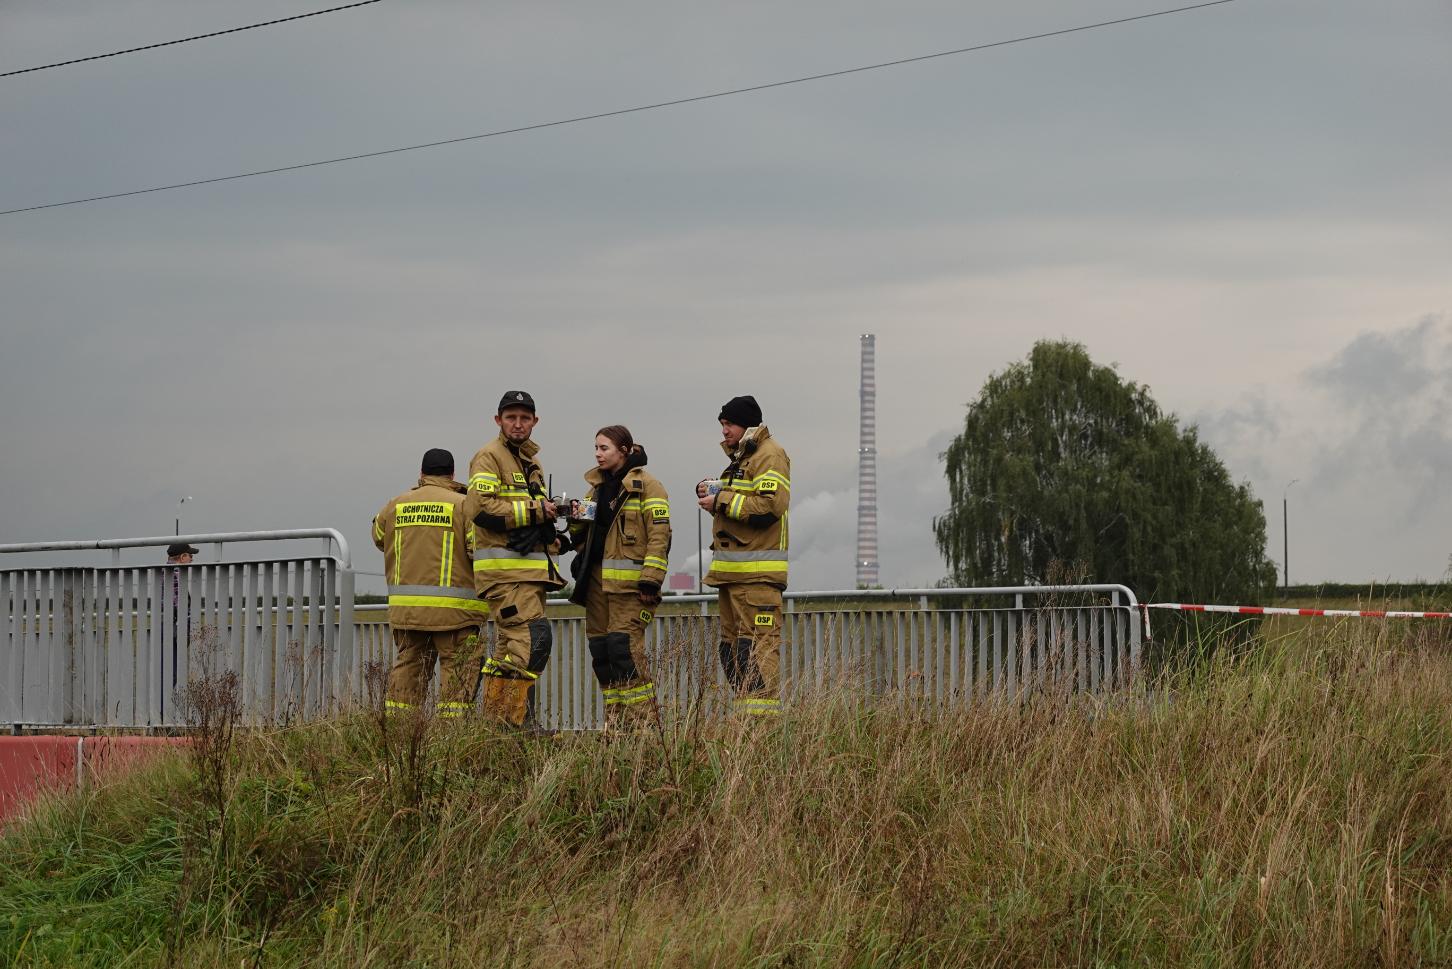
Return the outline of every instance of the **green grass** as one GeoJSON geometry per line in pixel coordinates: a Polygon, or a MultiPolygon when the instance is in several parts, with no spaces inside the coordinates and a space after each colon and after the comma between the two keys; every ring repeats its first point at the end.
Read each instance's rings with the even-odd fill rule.
{"type": "Polygon", "coordinates": [[[512,736],[479,725],[381,725],[369,717],[240,737],[228,755],[221,803],[192,781],[199,764],[179,756],[87,795],[53,801],[0,840],[0,965],[27,966],[1124,966],[1452,966],[1452,659],[1442,645],[1402,623],[1325,624],[1286,633],[1136,694],[1088,699],[1054,692],[946,710],[834,696],[795,706],[779,725],[677,723],[665,736],[512,736]]]}

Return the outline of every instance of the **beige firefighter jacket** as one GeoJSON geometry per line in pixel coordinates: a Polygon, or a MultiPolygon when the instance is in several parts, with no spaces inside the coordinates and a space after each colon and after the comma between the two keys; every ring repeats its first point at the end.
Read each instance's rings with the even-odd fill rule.
{"type": "Polygon", "coordinates": [[[544,513],[546,479],[543,471],[534,459],[540,448],[531,440],[516,448],[501,434],[478,451],[471,460],[469,486],[464,502],[464,514],[474,525],[474,586],[481,592],[498,583],[535,582],[558,588],[564,586],[555,559],[558,543],[535,541],[527,552],[509,548],[510,531],[531,526],[554,527],[544,513]]]}
{"type": "Polygon", "coordinates": [[[705,582],[713,586],[758,582],[786,588],[788,568],[788,508],[790,500],[790,458],[770,433],[766,424],[748,429],[736,450],[721,444],[731,461],[721,477],[721,487],[713,507],[712,530],[712,561],[705,582]]]}
{"type": "MultiPolygon", "coordinates": [[[[632,467],[624,475],[615,501],[616,513],[605,538],[601,568],[602,590],[608,594],[637,592],[641,582],[655,585],[657,593],[664,583],[672,537],[668,494],[662,483],[642,467],[632,467]]],[[[599,532],[592,532],[589,522],[572,522],[570,528],[577,555],[588,555],[587,541],[600,540],[599,532]]],[[[584,478],[589,487],[585,498],[592,501],[603,480],[603,472],[597,467],[586,472],[584,478]]],[[[582,573],[579,580],[582,584],[586,578],[582,573]]]]}
{"type": "Polygon", "coordinates": [[[462,510],[465,487],[449,476],[421,476],[416,487],[390,500],[373,519],[373,543],[384,553],[389,596],[389,622],[394,628],[436,631],[448,631],[481,624],[489,618],[487,604],[477,598],[472,573],[472,529],[462,510]]]}

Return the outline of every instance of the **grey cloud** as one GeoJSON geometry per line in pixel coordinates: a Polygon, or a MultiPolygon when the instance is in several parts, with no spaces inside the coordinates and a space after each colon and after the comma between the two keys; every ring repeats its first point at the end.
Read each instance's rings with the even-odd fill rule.
{"type": "Polygon", "coordinates": [[[1225,461],[1232,480],[1266,479],[1272,476],[1263,452],[1267,444],[1277,439],[1282,431],[1282,416],[1262,388],[1241,395],[1238,401],[1227,407],[1200,411],[1190,416],[1188,423],[1196,427],[1202,440],[1225,461]]]}
{"type": "Polygon", "coordinates": [[[1356,479],[1391,479],[1390,487],[1408,496],[1400,517],[1407,522],[1424,519],[1426,509],[1442,504],[1452,490],[1452,435],[1447,418],[1452,408],[1452,319],[1444,315],[1429,315],[1414,323],[1392,331],[1359,335],[1325,365],[1311,370],[1306,379],[1324,395],[1330,410],[1324,414],[1333,444],[1317,460],[1317,480],[1338,487],[1349,487],[1356,479]]]}
{"type": "Polygon", "coordinates": [[[1444,381],[1448,363],[1452,361],[1443,319],[1429,314],[1416,324],[1386,333],[1368,332],[1357,336],[1328,363],[1314,368],[1307,375],[1311,382],[1330,394],[1337,405],[1363,412],[1367,419],[1385,419],[1395,425],[1401,417],[1387,408],[1424,398],[1432,389],[1440,400],[1446,389],[1432,386],[1444,381]]]}
{"type": "MultiPolygon", "coordinates": [[[[588,466],[590,433],[605,420],[630,423],[677,502],[695,480],[720,468],[714,407],[735,393],[756,392],[793,457],[802,529],[797,583],[851,583],[857,333],[878,331],[884,582],[913,585],[942,575],[928,523],[947,503],[932,430],[953,424],[986,375],[1023,356],[1037,336],[1068,335],[1153,386],[1165,407],[1196,415],[1235,400],[1236,415],[1205,429],[1251,454],[1254,388],[1304,368],[1383,319],[1447,305],[1449,127],[1437,123],[1452,67],[1440,53],[1447,12],[1441,0],[1397,0],[1389,6],[1297,1],[1172,18],[849,79],[407,155],[0,220],[0,271],[6,294],[0,379],[5,426],[0,539],[71,537],[166,530],[177,491],[198,495],[193,520],[209,528],[336,524],[366,551],[368,515],[407,483],[424,446],[449,446],[463,461],[493,430],[489,415],[504,385],[537,390],[546,467],[567,482],[588,466]]],[[[968,5],[935,0],[904,5],[382,4],[309,22],[30,76],[1,90],[5,207],[423,141],[1143,12],[1135,2],[968,5]]],[[[0,61],[20,65],[95,52],[235,23],[237,6],[219,2],[61,5],[24,0],[7,5],[0,61]]],[[[1265,392],[1283,447],[1231,465],[1274,491],[1304,471],[1283,452],[1306,428],[1291,415],[1311,388],[1287,383],[1265,392]]],[[[258,0],[247,20],[297,12],[284,0],[258,0]]],[[[1343,471],[1364,477],[1364,457],[1346,453],[1343,471]]]]}

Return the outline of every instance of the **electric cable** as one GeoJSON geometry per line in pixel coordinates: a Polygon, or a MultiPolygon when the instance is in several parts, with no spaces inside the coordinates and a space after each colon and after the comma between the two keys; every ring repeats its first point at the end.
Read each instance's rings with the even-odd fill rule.
{"type": "Polygon", "coordinates": [[[381,2],[383,0],[362,0],[346,5],[239,27],[157,43],[117,51],[0,73],[0,78],[8,77],[150,50],[274,25],[318,16],[381,2]]]}
{"type": "Polygon", "coordinates": [[[904,65],[1155,18],[1227,4],[1236,0],[1211,0],[1202,3],[997,41],[951,50],[687,97],[435,141],[240,173],[4,210],[0,210],[0,216],[4,216],[238,180],[390,155],[533,131],[722,98],[904,65]]]}

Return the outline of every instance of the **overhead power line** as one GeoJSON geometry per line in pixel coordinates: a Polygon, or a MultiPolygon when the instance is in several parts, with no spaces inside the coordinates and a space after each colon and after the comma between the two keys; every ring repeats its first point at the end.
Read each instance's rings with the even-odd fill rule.
{"type": "Polygon", "coordinates": [[[347,5],[287,17],[259,23],[117,51],[0,73],[0,78],[12,76],[161,48],[203,39],[211,38],[313,17],[381,2],[383,0],[361,0],[347,5]]]}
{"type": "Polygon", "coordinates": [[[465,136],[362,153],[147,188],[23,207],[0,211],[3,216],[212,184],[271,174],[276,174],[515,134],[711,100],[904,65],[1171,15],[1227,4],[1235,0],[1212,0],[1202,3],[970,46],[962,48],[699,95],[503,129],[465,136]]]}

